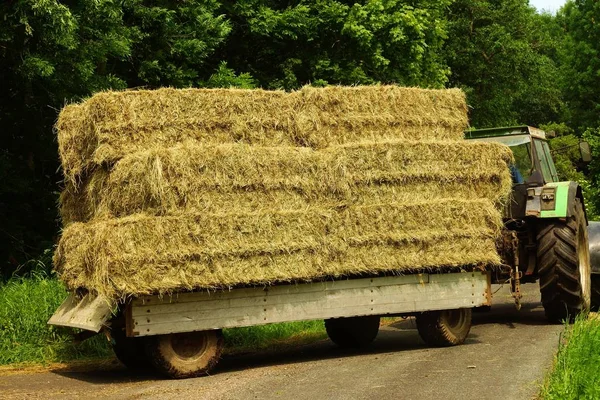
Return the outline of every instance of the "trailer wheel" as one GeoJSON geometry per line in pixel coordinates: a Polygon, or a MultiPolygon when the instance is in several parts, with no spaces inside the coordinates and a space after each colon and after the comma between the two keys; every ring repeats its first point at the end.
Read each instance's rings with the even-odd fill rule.
{"type": "Polygon", "coordinates": [[[126,336],[124,329],[115,328],[117,329],[111,330],[111,343],[113,351],[118,360],[128,368],[134,370],[139,370],[148,368],[148,358],[145,351],[144,340],[146,338],[135,338],[126,336]]]}
{"type": "Polygon", "coordinates": [[[223,347],[223,338],[221,330],[210,330],[212,331],[191,332],[152,336],[146,340],[146,353],[151,363],[157,371],[171,378],[184,378],[207,375],[219,360],[223,347]]]}
{"type": "Polygon", "coordinates": [[[420,337],[430,346],[442,347],[462,344],[465,340],[471,328],[472,316],[472,309],[455,309],[453,310],[430,311],[416,315],[416,324],[420,337]]]}
{"type": "Polygon", "coordinates": [[[591,275],[588,236],[585,217],[580,200],[576,199],[574,215],[565,221],[555,220],[542,226],[537,235],[537,260],[540,283],[541,300],[545,310],[546,317],[552,322],[559,322],[568,318],[572,319],[578,314],[590,308],[591,294],[591,275]]]}
{"type": "Polygon", "coordinates": [[[376,337],[379,330],[380,320],[380,316],[366,316],[362,317],[338,318],[325,320],[325,327],[330,340],[342,348],[358,348],[368,346],[376,337]]]}

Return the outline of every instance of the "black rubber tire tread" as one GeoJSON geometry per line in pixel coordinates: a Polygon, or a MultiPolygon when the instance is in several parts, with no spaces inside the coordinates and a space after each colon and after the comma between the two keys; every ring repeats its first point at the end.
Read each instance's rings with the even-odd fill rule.
{"type": "Polygon", "coordinates": [[[578,251],[577,246],[579,239],[578,235],[586,232],[585,216],[580,200],[576,199],[574,215],[565,221],[555,220],[542,224],[537,234],[537,263],[542,303],[548,320],[554,323],[559,323],[567,318],[571,320],[585,309],[579,269],[578,251]]]}
{"type": "Polygon", "coordinates": [[[472,320],[472,309],[467,309],[447,310],[424,312],[416,315],[416,322],[418,333],[425,343],[431,346],[440,347],[445,347],[457,345],[464,343],[470,331],[472,320]],[[458,324],[452,325],[449,319],[449,313],[460,313],[458,324]]]}
{"type": "Polygon", "coordinates": [[[362,317],[338,318],[325,320],[325,327],[330,340],[342,348],[358,348],[365,347],[372,343],[377,336],[379,330],[380,320],[380,316],[364,316],[362,317]]]}
{"type": "Polygon", "coordinates": [[[139,338],[127,337],[123,328],[117,328],[110,332],[112,340],[111,343],[113,351],[118,360],[128,368],[134,370],[144,370],[150,368],[145,350],[144,342],[145,338],[139,338]]]}
{"type": "Polygon", "coordinates": [[[591,311],[598,312],[600,309],[600,275],[596,274],[592,274],[591,277],[591,311]]]}
{"type": "Polygon", "coordinates": [[[222,353],[224,342],[221,330],[177,334],[149,336],[145,342],[145,348],[147,356],[152,366],[161,374],[171,378],[180,379],[208,375],[218,362],[222,353]],[[202,363],[197,363],[193,366],[187,365],[183,369],[177,357],[171,357],[164,352],[164,347],[173,336],[178,335],[189,335],[192,334],[205,335],[209,341],[207,353],[207,357],[203,357],[202,363]]]}

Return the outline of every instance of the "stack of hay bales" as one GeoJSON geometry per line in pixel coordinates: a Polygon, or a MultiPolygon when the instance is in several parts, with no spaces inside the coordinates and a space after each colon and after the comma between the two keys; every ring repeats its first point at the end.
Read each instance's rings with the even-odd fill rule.
{"type": "Polygon", "coordinates": [[[455,267],[492,265],[500,261],[494,245],[502,220],[496,206],[506,198],[512,186],[508,166],[512,159],[511,151],[503,145],[462,140],[467,121],[465,98],[460,90],[428,90],[390,86],[307,88],[292,93],[256,90],[206,90],[200,89],[115,92],[100,93],[81,104],[66,106],[57,123],[60,154],[66,181],[60,204],[64,230],[55,255],[55,268],[70,289],[83,288],[109,297],[297,281],[455,267]]]}

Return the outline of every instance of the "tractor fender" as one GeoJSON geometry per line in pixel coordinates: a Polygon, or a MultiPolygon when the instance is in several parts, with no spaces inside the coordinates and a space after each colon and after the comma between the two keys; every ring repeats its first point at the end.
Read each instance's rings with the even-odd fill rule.
{"type": "Polygon", "coordinates": [[[584,213],[587,223],[587,215],[581,186],[576,182],[571,181],[567,182],[552,182],[545,185],[544,188],[555,188],[555,210],[541,211],[540,216],[542,218],[566,218],[574,215],[575,211],[575,200],[579,198],[583,208],[584,213]]]}

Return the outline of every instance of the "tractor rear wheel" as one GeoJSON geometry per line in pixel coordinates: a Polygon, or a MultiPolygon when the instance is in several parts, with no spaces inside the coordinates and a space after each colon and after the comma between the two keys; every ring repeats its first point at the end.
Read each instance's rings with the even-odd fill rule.
{"type": "Polygon", "coordinates": [[[419,334],[425,343],[431,346],[442,347],[457,345],[463,343],[468,335],[471,327],[472,319],[472,309],[454,309],[452,310],[431,311],[422,313],[416,315],[416,323],[419,334]]]}
{"type": "Polygon", "coordinates": [[[540,285],[541,298],[547,319],[552,322],[560,322],[567,319],[571,320],[580,313],[590,309],[591,287],[591,275],[588,236],[585,217],[582,204],[579,199],[576,199],[574,215],[564,221],[556,220],[542,225],[537,234],[537,262],[540,285]]]}
{"type": "Polygon", "coordinates": [[[157,371],[171,378],[184,378],[207,375],[219,360],[223,347],[223,337],[220,330],[210,330],[212,331],[191,332],[161,335],[147,337],[146,344],[146,353],[151,363],[157,371]]]}
{"type": "Polygon", "coordinates": [[[337,318],[325,320],[325,327],[330,340],[339,346],[345,348],[358,348],[368,346],[376,337],[379,330],[380,320],[380,316],[365,316],[363,317],[337,318]]]}

